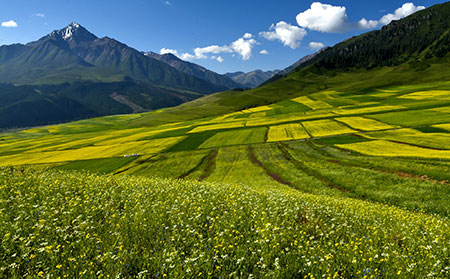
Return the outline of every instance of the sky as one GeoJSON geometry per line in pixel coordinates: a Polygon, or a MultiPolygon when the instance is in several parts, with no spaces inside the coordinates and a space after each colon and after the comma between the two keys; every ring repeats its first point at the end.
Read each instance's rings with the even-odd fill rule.
{"type": "Polygon", "coordinates": [[[19,43],[25,43],[39,39],[54,30],[62,29],[73,21],[78,23],[99,37],[108,36],[139,50],[173,54],[222,74],[227,72],[284,69],[304,56],[312,53],[325,46],[332,46],[348,38],[373,30],[379,29],[393,20],[399,19],[420,10],[445,1],[424,0],[410,1],[385,0],[373,1],[348,0],[336,1],[319,1],[284,0],[280,1],[266,0],[251,1],[247,0],[107,0],[42,0],[38,1],[24,0],[0,0],[0,45],[19,43]]]}

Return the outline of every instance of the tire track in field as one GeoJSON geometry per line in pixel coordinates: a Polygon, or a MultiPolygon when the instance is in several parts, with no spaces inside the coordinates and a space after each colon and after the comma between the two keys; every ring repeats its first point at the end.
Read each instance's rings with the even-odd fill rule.
{"type": "Polygon", "coordinates": [[[248,155],[251,162],[260,167],[264,170],[266,174],[279,183],[286,185],[294,189],[296,188],[292,187],[292,183],[285,181],[279,176],[275,173],[266,168],[261,161],[259,161],[255,154],[251,145],[249,145],[248,148],[248,155]]]}
{"type": "MultiPolygon", "coordinates": [[[[183,179],[195,172],[201,170],[202,165],[207,164],[209,167],[211,158],[214,158],[214,163],[215,161],[215,157],[216,157],[218,152],[217,149],[212,149],[211,152],[205,155],[196,166],[191,169],[184,174],[176,178],[179,179],[183,179]]],[[[202,180],[206,178],[205,173],[206,175],[206,168],[203,172],[203,175],[201,176],[202,180]]]]}
{"type": "MultiPolygon", "coordinates": [[[[423,181],[428,181],[432,183],[449,184],[449,180],[441,180],[431,177],[426,174],[422,175],[401,171],[395,171],[388,169],[384,169],[374,166],[369,166],[361,164],[361,162],[356,163],[349,160],[350,159],[339,160],[334,156],[329,153],[323,149],[319,148],[312,143],[308,144],[318,152],[322,155],[328,158],[328,162],[339,165],[343,167],[355,167],[367,170],[373,171],[384,174],[390,174],[398,176],[404,179],[419,179],[423,181]]],[[[338,147],[330,146],[320,143],[319,144],[347,153],[349,152],[349,150],[343,149],[338,147]]]]}
{"type": "Polygon", "coordinates": [[[209,177],[215,168],[216,158],[218,154],[218,149],[214,149],[209,155],[205,157],[205,161],[202,160],[202,163],[206,163],[207,165],[204,172],[197,181],[201,181],[209,177]]]}
{"type": "Polygon", "coordinates": [[[328,186],[344,193],[353,193],[353,191],[347,189],[343,186],[336,183],[321,175],[317,172],[312,169],[307,167],[301,162],[296,159],[290,154],[289,149],[292,149],[284,143],[278,143],[278,148],[285,158],[287,160],[294,164],[294,166],[298,168],[301,171],[323,182],[328,186]]]}

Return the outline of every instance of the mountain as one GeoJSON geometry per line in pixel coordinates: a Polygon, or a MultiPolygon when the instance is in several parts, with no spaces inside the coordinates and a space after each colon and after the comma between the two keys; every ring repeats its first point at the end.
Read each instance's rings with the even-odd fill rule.
{"type": "Polygon", "coordinates": [[[260,70],[256,70],[251,72],[246,73],[242,72],[226,73],[225,75],[229,77],[238,83],[245,87],[249,88],[253,88],[258,86],[266,81],[279,72],[279,70],[269,71],[264,72],[260,70]]]}
{"type": "Polygon", "coordinates": [[[224,85],[212,83],[204,79],[182,72],[163,62],[148,56],[122,43],[107,37],[99,38],[77,23],[72,23],[63,29],[54,31],[38,40],[24,45],[20,44],[0,46],[0,83],[3,83],[0,95],[0,128],[18,127],[47,124],[89,117],[121,113],[141,112],[164,107],[177,105],[211,93],[225,90],[230,88],[224,85]]]}
{"type": "Polygon", "coordinates": [[[221,75],[205,68],[201,66],[190,62],[184,61],[172,54],[159,54],[152,52],[146,52],[145,55],[154,59],[158,60],[167,64],[181,72],[188,74],[207,81],[213,84],[224,87],[227,89],[240,88],[242,85],[234,81],[226,75],[221,75]]]}
{"type": "Polygon", "coordinates": [[[225,90],[226,87],[213,84],[199,78],[180,72],[164,63],[146,56],[140,52],[122,43],[108,37],[98,38],[83,27],[75,22],[64,28],[53,32],[37,41],[22,45],[4,46],[0,48],[0,82],[11,82],[24,84],[31,83],[43,83],[80,80],[110,80],[113,75],[117,81],[126,76],[155,85],[186,90],[203,93],[210,93],[225,90]]]}
{"type": "Polygon", "coordinates": [[[312,54],[304,56],[293,64],[283,70],[279,71],[274,75],[261,84],[262,85],[275,81],[287,75],[293,71],[297,68],[316,57],[318,54],[327,49],[328,48],[323,48],[312,54]]]}

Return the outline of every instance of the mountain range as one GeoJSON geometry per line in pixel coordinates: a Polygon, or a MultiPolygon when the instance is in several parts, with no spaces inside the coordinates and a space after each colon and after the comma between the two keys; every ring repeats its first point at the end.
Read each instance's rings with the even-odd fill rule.
{"type": "Polygon", "coordinates": [[[217,85],[223,86],[224,88],[229,89],[238,88],[243,86],[243,84],[235,81],[226,75],[221,75],[196,64],[179,59],[178,57],[170,53],[166,54],[159,54],[152,52],[146,52],[145,55],[152,58],[165,63],[176,69],[181,72],[201,79],[206,80],[217,85]]]}
{"type": "Polygon", "coordinates": [[[279,72],[279,70],[269,71],[268,71],[257,70],[246,73],[242,72],[242,71],[231,73],[226,73],[225,75],[232,79],[246,88],[254,88],[260,85],[271,78],[279,72]]]}

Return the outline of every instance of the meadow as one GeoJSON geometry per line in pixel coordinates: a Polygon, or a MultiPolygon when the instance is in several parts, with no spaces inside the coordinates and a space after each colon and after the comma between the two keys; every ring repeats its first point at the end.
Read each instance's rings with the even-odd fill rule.
{"type": "Polygon", "coordinates": [[[355,91],[326,90],[304,96],[296,96],[279,102],[199,117],[182,121],[174,117],[172,121],[161,125],[143,124],[154,115],[166,115],[165,109],[149,113],[111,116],[0,134],[0,277],[59,278],[122,278],[294,278],[450,278],[450,110],[450,84],[425,84],[413,86],[395,86],[355,91]]]}

